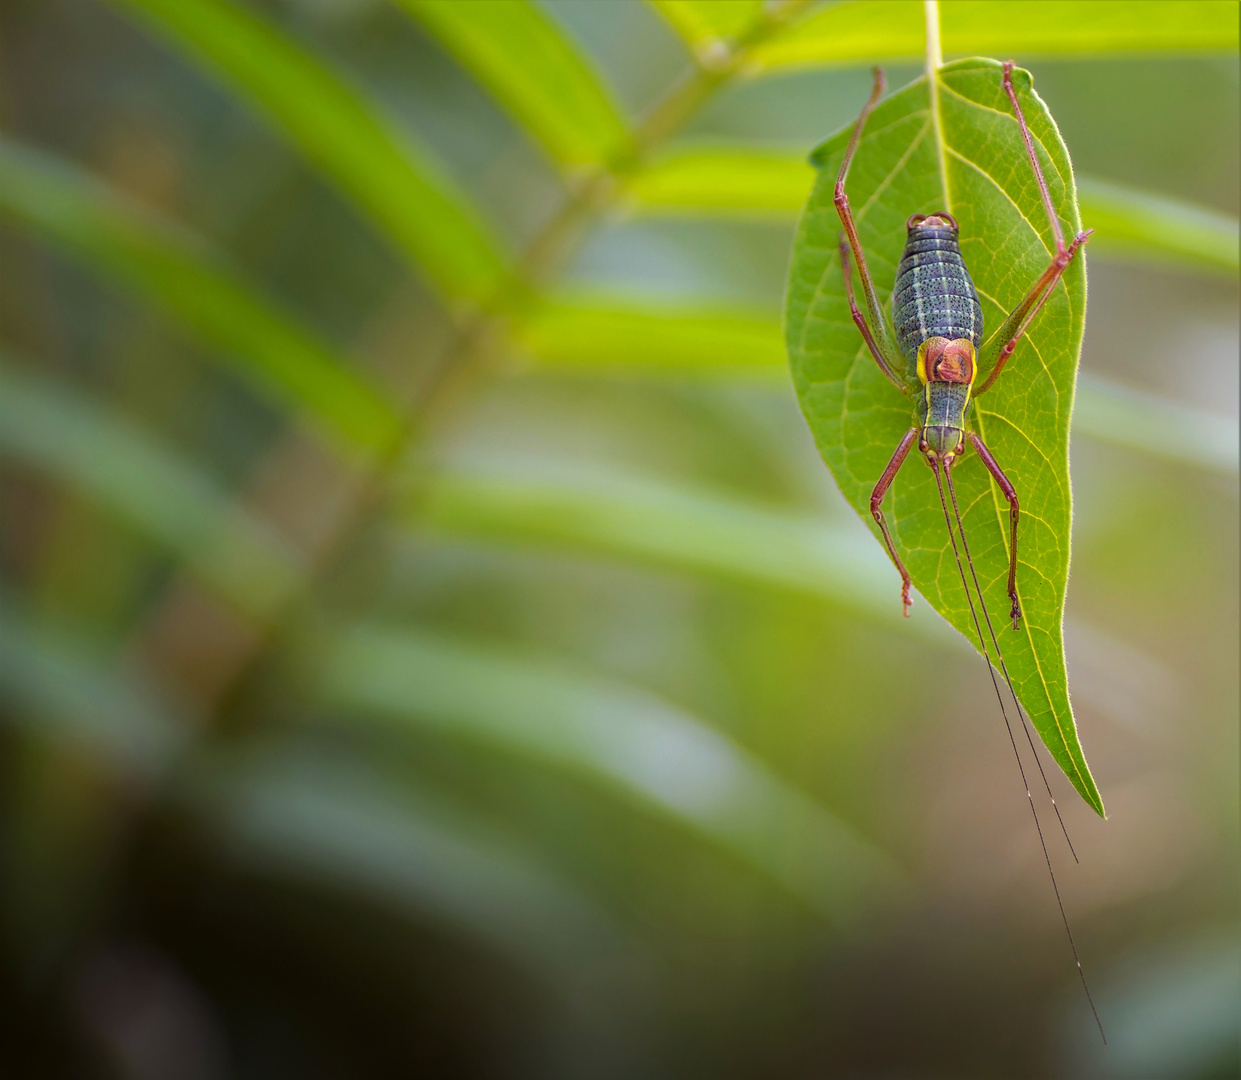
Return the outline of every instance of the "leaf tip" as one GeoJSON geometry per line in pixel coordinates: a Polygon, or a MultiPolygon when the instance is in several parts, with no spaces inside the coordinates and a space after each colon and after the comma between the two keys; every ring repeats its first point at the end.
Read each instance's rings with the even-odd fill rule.
{"type": "Polygon", "coordinates": [[[1091,776],[1088,775],[1089,784],[1078,788],[1087,804],[1105,821],[1109,819],[1100,793],[1091,776]]]}

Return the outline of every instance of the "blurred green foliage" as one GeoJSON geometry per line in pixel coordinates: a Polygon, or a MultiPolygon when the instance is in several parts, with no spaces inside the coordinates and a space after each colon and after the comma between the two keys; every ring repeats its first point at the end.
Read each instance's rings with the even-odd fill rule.
{"type": "Polygon", "coordinates": [[[1098,226],[1072,463],[1076,513],[1066,652],[1077,716],[1112,819],[1068,813],[1083,866],[1053,853],[1116,1056],[1099,1057],[1012,763],[975,656],[929,612],[901,621],[886,558],[830,483],[797,411],[783,365],[778,308],[809,147],[855,118],[876,60],[906,82],[923,51],[921,4],[558,0],[17,0],[0,8],[0,346],[0,771],[1,1063],[17,1076],[966,1076],[1237,1075],[1231,1008],[1241,991],[1218,959],[1236,946],[1236,419],[1237,5],[1233,3],[943,3],[944,52],[1011,54],[1032,71],[1082,175],[1083,219],[1098,226]]]}

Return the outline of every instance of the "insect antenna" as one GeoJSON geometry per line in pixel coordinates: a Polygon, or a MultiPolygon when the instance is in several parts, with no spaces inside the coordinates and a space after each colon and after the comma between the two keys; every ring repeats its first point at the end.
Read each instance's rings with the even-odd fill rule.
{"type": "Polygon", "coordinates": [[[995,631],[983,598],[982,590],[963,527],[963,520],[960,511],[950,468],[945,468],[944,475],[953,509],[964,555],[972,577],[990,639],[1032,755],[1067,844],[1075,862],[1080,863],[1055,799],[1030,730],[1030,726],[1015,691],[1014,685],[1005,663],[995,631]]]}
{"type": "MultiPolygon", "coordinates": [[[[1082,985],[1103,1042],[1107,1044],[1106,1035],[1089,989],[1058,886],[1044,836],[1013,730],[1007,715],[1002,696],[978,616],[973,594],[968,585],[948,506],[938,462],[931,462],[945,521],[955,560],[978,638],[988,669],[1015,756],[1059,909],[1082,985]]],[[[978,578],[967,547],[956,497],[953,490],[953,504],[957,523],[977,592],[978,605],[982,607],[989,628],[991,624],[981,589],[977,588],[978,578]]],[[[997,656],[1003,664],[993,630],[992,637],[997,656]]],[[[949,469],[945,468],[949,489],[953,489],[949,469]]],[[[1011,692],[1012,684],[1009,679],[1008,684],[1011,692]]]]}

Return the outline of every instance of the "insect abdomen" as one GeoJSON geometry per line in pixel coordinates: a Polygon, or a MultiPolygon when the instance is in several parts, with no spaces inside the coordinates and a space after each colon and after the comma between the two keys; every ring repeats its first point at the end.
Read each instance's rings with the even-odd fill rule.
{"type": "Polygon", "coordinates": [[[908,227],[907,241],[897,274],[893,296],[893,318],[899,347],[907,359],[912,362],[921,343],[929,338],[970,339],[976,349],[982,344],[983,317],[975,289],[959,249],[958,230],[936,216],[926,219],[912,218],[908,227]]]}

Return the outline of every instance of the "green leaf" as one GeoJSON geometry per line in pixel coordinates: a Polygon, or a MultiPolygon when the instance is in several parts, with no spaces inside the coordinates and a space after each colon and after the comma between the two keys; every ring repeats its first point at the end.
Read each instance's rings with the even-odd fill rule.
{"type": "Polygon", "coordinates": [[[775,322],[767,316],[720,310],[716,308],[661,310],[586,297],[544,304],[517,331],[517,343],[543,367],[596,370],[613,368],[626,372],[644,368],[670,372],[706,370],[736,374],[784,368],[784,349],[775,322]]]}
{"type": "Polygon", "coordinates": [[[124,666],[85,639],[36,624],[33,619],[9,602],[0,602],[0,692],[9,707],[4,710],[6,720],[19,723],[34,736],[66,741],[106,760],[112,767],[137,779],[152,780],[168,767],[185,747],[188,727],[169,714],[151,690],[126,672],[124,666]]]}
{"type": "MultiPolygon", "coordinates": [[[[954,470],[972,553],[1017,691],[1042,739],[1083,798],[1102,814],[1102,802],[1081,750],[1068,696],[1062,632],[1071,518],[1067,447],[1077,365],[1085,318],[1085,266],[1080,255],[1067,270],[996,385],[974,405],[974,424],[1019,493],[1022,508],[1018,588],[1025,614],[1019,633],[1006,629],[1007,504],[974,453],[954,470]]],[[[903,248],[907,216],[947,209],[960,223],[962,252],[976,284],[988,329],[993,331],[1047,266],[1055,245],[996,61],[967,59],[940,69],[937,111],[922,78],[880,104],[871,117],[849,179],[849,193],[871,270],[885,304],[903,248]]],[[[815,153],[822,169],[795,242],[786,307],[786,335],[797,394],[819,448],[845,496],[879,538],[868,508],[871,491],[904,433],[915,423],[912,405],[882,377],[849,316],[837,248],[841,227],[833,202],[835,178],[850,132],[845,129],[815,153]]],[[[896,479],[884,504],[896,543],[920,594],[972,642],[976,640],[931,473],[914,453],[896,479]]],[[[1070,237],[1080,226],[1068,156],[1047,109],[1032,91],[1028,73],[1018,70],[1013,77],[1042,160],[1057,211],[1070,237]]],[[[892,603],[899,603],[896,570],[892,570],[892,603]]]]}
{"type": "Polygon", "coordinates": [[[259,522],[231,502],[227,492],[187,462],[91,400],[53,380],[5,364],[0,366],[0,452],[47,472],[91,498],[185,561],[190,570],[245,612],[259,617],[277,608],[299,580],[299,568],[293,552],[259,522]]]}
{"type": "Polygon", "coordinates": [[[731,0],[724,2],[717,0],[651,0],[653,5],[700,57],[710,57],[720,46],[741,37],[762,16],[763,0],[731,0]]]}
{"type": "Polygon", "coordinates": [[[603,780],[643,805],[661,811],[729,849],[829,917],[847,921],[859,915],[873,889],[893,872],[885,857],[799,791],[790,787],[728,738],[649,694],[551,662],[422,632],[359,625],[309,652],[306,670],[324,701],[395,723],[429,727],[603,780]]]}
{"type": "Polygon", "coordinates": [[[119,195],[65,162],[0,139],[0,214],[14,219],[137,294],[183,324],[218,350],[212,358],[228,365],[268,399],[313,423],[339,446],[354,453],[382,451],[392,446],[402,425],[377,390],[349,371],[326,347],[285,314],[264,302],[255,287],[198,237],[119,195]]]}
{"type": "Polygon", "coordinates": [[[1212,52],[1235,53],[1239,44],[1237,6],[1232,0],[1003,0],[987,2],[972,0],[945,0],[940,4],[942,46],[951,53],[1020,53],[1024,55],[1212,52]]]}
{"type": "Polygon", "coordinates": [[[310,51],[263,18],[229,0],[111,0],[141,18],[264,115],[368,218],[383,236],[448,299],[484,302],[492,299],[506,275],[502,250],[466,197],[407,135],[381,114],[367,98],[310,51]]]}
{"type": "Polygon", "coordinates": [[[804,204],[816,177],[814,170],[807,162],[805,153],[732,146],[706,146],[671,150],[658,158],[631,179],[627,193],[633,207],[641,212],[700,216],[719,215],[783,219],[793,219],[804,204]]]}
{"type": "Polygon", "coordinates": [[[835,602],[870,620],[931,635],[942,642],[948,633],[940,622],[906,623],[891,602],[890,564],[857,527],[844,527],[823,516],[765,506],[709,490],[683,488],[614,469],[508,457],[490,461],[475,460],[438,471],[410,502],[410,522],[436,533],[489,539],[508,544],[534,544],[618,556],[623,560],[796,592],[835,602]]]}
{"type": "Polygon", "coordinates": [[[466,5],[454,0],[396,0],[403,7],[419,19],[462,64],[491,91],[497,100],[543,147],[553,160],[567,169],[590,164],[605,164],[629,149],[627,123],[590,62],[577,45],[529,0],[474,0],[466,5]]]}
{"type": "Polygon", "coordinates": [[[1078,178],[1078,191],[1083,220],[1097,231],[1091,241],[1091,251],[1126,259],[1190,265],[1234,277],[1238,275],[1241,232],[1237,218],[1155,194],[1137,191],[1095,179],[1078,178]]]}
{"type": "MultiPolygon", "coordinates": [[[[1231,0],[940,0],[941,41],[945,55],[986,54],[1032,56],[1213,53],[1234,54],[1238,47],[1237,5],[1231,0]]],[[[789,26],[755,48],[751,61],[765,69],[855,63],[922,57],[925,49],[923,4],[915,0],[853,0],[828,6],[789,26]]]]}

